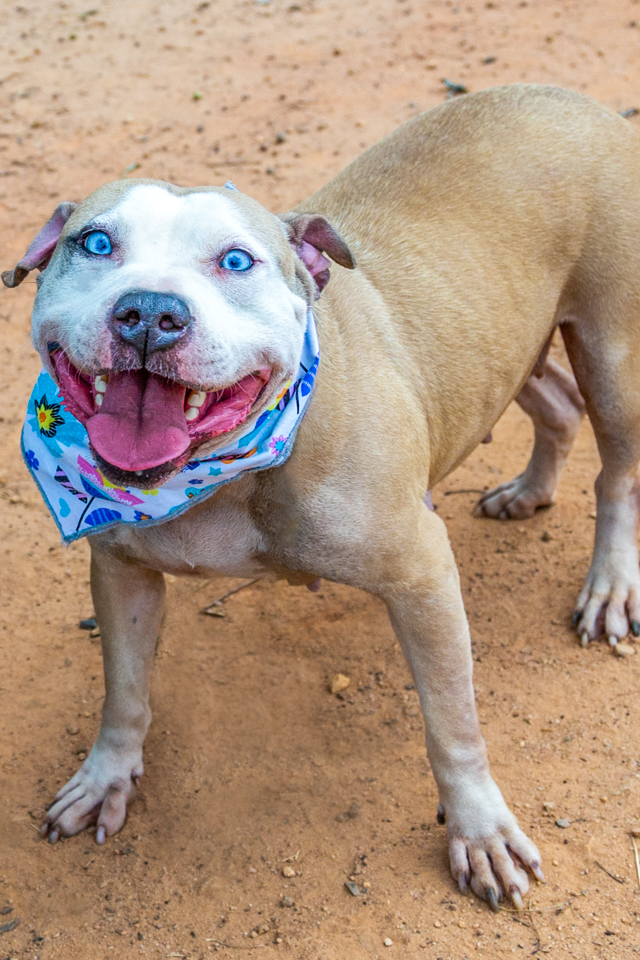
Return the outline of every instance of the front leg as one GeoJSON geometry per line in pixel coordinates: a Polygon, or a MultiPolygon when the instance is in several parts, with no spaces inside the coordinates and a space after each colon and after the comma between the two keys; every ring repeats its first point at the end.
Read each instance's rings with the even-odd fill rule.
{"type": "Polygon", "coordinates": [[[439,792],[439,821],[446,819],[452,873],[463,893],[470,887],[497,911],[499,900],[508,895],[519,909],[529,885],[525,867],[542,881],[539,852],[520,829],[489,772],[486,750],[477,718],[472,680],[472,664],[469,630],[461,596],[458,573],[443,522],[421,505],[420,513],[412,519],[397,555],[393,554],[386,583],[380,593],[387,603],[394,629],[413,672],[425,719],[427,751],[439,792]]]}
{"type": "Polygon", "coordinates": [[[98,737],[83,765],[69,782],[60,790],[46,816],[40,832],[54,843],[60,835],[71,836],[97,821],[96,839],[99,844],[120,829],[125,821],[127,803],[134,797],[136,785],[143,772],[142,747],[151,719],[149,700],[150,673],[164,605],[165,588],[163,575],[138,564],[122,561],[95,540],[92,544],[91,585],[94,608],[100,629],[103,654],[106,694],[98,737]]]}

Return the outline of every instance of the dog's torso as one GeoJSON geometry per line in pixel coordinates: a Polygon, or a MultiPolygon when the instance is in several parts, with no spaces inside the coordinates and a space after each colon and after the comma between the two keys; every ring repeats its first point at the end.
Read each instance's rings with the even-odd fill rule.
{"type": "Polygon", "coordinates": [[[627,250],[636,237],[607,234],[608,209],[621,200],[640,211],[640,163],[636,136],[623,121],[604,107],[566,90],[514,86],[491,91],[427,112],[368,151],[298,209],[325,213],[340,230],[358,260],[356,272],[335,268],[330,284],[315,308],[322,354],[314,395],[288,462],[278,470],[246,476],[179,518],[148,530],[119,530],[102,535],[121,550],[151,566],[172,572],[248,576],[260,571],[328,577],[375,589],[389,528],[408,502],[422,497],[480,442],[525,382],[553,328],[559,323],[590,322],[585,276],[593,288],[610,272],[619,248],[627,250]]]}

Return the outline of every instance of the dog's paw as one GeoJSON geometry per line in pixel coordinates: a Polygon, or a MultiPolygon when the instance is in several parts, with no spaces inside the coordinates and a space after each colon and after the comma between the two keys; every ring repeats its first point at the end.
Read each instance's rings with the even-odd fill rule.
{"type": "Polygon", "coordinates": [[[54,844],[60,836],[72,836],[96,823],[96,839],[99,844],[105,843],[105,838],[119,831],[125,822],[127,805],[135,796],[136,786],[143,771],[142,756],[130,757],[99,748],[95,745],[81,768],[57,794],[45,817],[40,833],[54,844]]]}
{"type": "Polygon", "coordinates": [[[636,637],[640,636],[640,578],[637,560],[632,550],[627,558],[621,549],[618,556],[612,554],[602,559],[595,557],[576,605],[573,617],[573,624],[583,646],[605,634],[612,648],[630,632],[636,637]]]}
{"type": "Polygon", "coordinates": [[[449,806],[439,809],[439,820],[446,819],[449,842],[449,852],[452,875],[464,895],[471,889],[478,897],[487,901],[493,911],[498,911],[501,899],[510,899],[518,910],[523,908],[523,899],[529,888],[528,870],[539,882],[544,882],[540,855],[537,849],[520,828],[505,803],[496,785],[492,783],[487,791],[477,792],[475,801],[470,792],[465,791],[464,813],[449,806]]]}
{"type": "Polygon", "coordinates": [[[474,507],[473,515],[477,517],[487,517],[504,520],[509,519],[526,519],[532,517],[538,508],[552,506],[554,490],[532,483],[527,477],[525,473],[509,481],[504,483],[489,491],[482,496],[474,507]]]}

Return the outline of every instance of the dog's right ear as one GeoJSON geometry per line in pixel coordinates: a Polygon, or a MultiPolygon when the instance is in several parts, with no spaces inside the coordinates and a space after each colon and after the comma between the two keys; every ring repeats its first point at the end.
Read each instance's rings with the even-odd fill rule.
{"type": "Polygon", "coordinates": [[[307,213],[287,213],[279,216],[284,223],[290,245],[313,278],[317,298],[329,281],[329,259],[348,269],[355,269],[356,262],[347,244],[325,217],[319,214],[307,213]]]}
{"type": "Polygon", "coordinates": [[[18,286],[34,268],[45,269],[51,258],[63,229],[69,217],[77,205],[73,202],[66,201],[59,204],[52,216],[31,243],[25,255],[13,269],[2,273],[2,281],[6,287],[12,288],[18,286]]]}

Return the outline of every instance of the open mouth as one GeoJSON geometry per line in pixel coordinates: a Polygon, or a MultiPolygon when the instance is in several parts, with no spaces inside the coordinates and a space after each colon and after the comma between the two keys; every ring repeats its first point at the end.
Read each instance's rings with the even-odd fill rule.
{"type": "Polygon", "coordinates": [[[229,432],[244,422],[270,379],[271,371],[267,367],[257,370],[233,384],[220,390],[190,389],[185,385],[142,369],[133,371],[114,371],[91,378],[86,377],[77,370],[62,350],[53,350],[51,357],[65,405],[74,416],[86,426],[92,448],[105,475],[113,482],[147,489],[165,480],[190,459],[195,448],[213,438],[229,432]]]}

